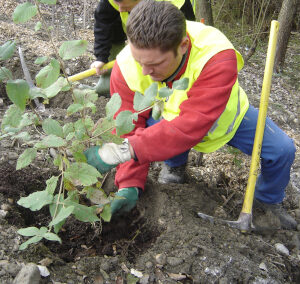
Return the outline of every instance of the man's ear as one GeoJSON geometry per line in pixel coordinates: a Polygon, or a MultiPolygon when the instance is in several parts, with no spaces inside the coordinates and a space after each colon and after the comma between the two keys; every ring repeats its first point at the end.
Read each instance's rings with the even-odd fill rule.
{"type": "Polygon", "coordinates": [[[187,36],[185,36],[182,40],[179,46],[179,49],[182,55],[185,54],[188,49],[189,45],[189,40],[187,36]]]}

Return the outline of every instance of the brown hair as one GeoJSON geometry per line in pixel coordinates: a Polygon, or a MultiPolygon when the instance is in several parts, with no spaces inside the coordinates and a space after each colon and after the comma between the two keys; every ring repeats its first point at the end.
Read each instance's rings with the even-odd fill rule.
{"type": "Polygon", "coordinates": [[[132,10],[128,19],[126,28],[129,41],[137,48],[159,48],[162,52],[173,50],[176,57],[178,47],[186,33],[186,22],[183,13],[174,5],[167,1],[161,1],[157,2],[152,0],[142,0],[132,10]]]}

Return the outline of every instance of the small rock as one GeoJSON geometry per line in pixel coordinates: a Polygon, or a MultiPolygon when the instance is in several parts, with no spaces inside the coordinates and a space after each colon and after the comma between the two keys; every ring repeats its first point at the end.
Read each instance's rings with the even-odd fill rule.
{"type": "Polygon", "coordinates": [[[140,284],[148,284],[149,282],[149,278],[151,277],[147,274],[143,275],[143,276],[139,281],[140,284]]]}
{"type": "Polygon", "coordinates": [[[165,254],[163,253],[161,254],[157,254],[155,257],[155,259],[158,264],[165,265],[166,263],[167,258],[165,254]]]}
{"type": "Polygon", "coordinates": [[[29,263],[21,269],[21,270],[16,277],[13,282],[13,284],[20,284],[18,283],[27,284],[39,284],[41,279],[40,272],[37,266],[33,263],[29,263]]]}
{"type": "Polygon", "coordinates": [[[151,261],[147,261],[149,262],[146,262],[145,266],[147,266],[145,267],[149,269],[153,267],[153,263],[151,261]]]}
{"type": "Polygon", "coordinates": [[[17,160],[19,156],[17,153],[13,152],[9,152],[8,155],[8,159],[11,160],[17,160]]]}
{"type": "Polygon", "coordinates": [[[263,263],[260,263],[259,267],[261,270],[268,271],[265,263],[261,262],[263,263]]]}
{"type": "Polygon", "coordinates": [[[176,266],[181,264],[183,263],[183,259],[175,257],[168,257],[167,259],[167,263],[172,266],[176,266]]]}
{"type": "Polygon", "coordinates": [[[135,269],[131,268],[130,273],[135,276],[139,278],[142,278],[143,277],[143,273],[135,269]]]}
{"type": "Polygon", "coordinates": [[[3,100],[4,99],[0,98],[0,106],[3,106],[4,104],[3,100]]]}
{"type": "Polygon", "coordinates": [[[289,255],[289,251],[284,245],[280,243],[276,243],[275,246],[275,247],[278,253],[279,252],[281,254],[289,256],[287,255],[289,255]]]}
{"type": "Polygon", "coordinates": [[[40,265],[38,265],[39,271],[40,271],[40,275],[43,277],[47,277],[51,274],[50,273],[46,266],[40,265]]]}
{"type": "Polygon", "coordinates": [[[0,212],[0,218],[5,218],[8,212],[1,209],[0,212]]]}
{"type": "Polygon", "coordinates": [[[295,215],[297,219],[300,219],[300,209],[296,209],[295,211],[295,215]]]}
{"type": "Polygon", "coordinates": [[[57,153],[55,149],[54,148],[50,148],[49,152],[51,157],[56,158],[57,157],[57,153]]]}
{"type": "Polygon", "coordinates": [[[1,210],[8,211],[11,209],[10,205],[9,204],[5,204],[5,203],[1,205],[1,210]]]}

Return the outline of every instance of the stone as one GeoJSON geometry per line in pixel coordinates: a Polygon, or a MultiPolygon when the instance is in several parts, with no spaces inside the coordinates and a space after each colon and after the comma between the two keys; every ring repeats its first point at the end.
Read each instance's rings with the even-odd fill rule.
{"type": "Polygon", "coordinates": [[[281,254],[289,256],[288,255],[290,254],[288,249],[282,244],[280,243],[276,243],[275,246],[276,251],[280,253],[281,254]]]}
{"type": "Polygon", "coordinates": [[[167,263],[172,266],[176,266],[181,264],[183,263],[183,259],[176,257],[168,257],[167,259],[167,263]]]}
{"type": "Polygon", "coordinates": [[[165,265],[166,263],[167,258],[165,254],[163,253],[161,254],[157,254],[155,257],[155,259],[158,264],[165,265]]]}
{"type": "Polygon", "coordinates": [[[18,283],[27,284],[39,284],[41,280],[40,272],[37,265],[33,263],[28,263],[30,264],[25,265],[14,279],[13,284],[20,284],[18,283]]]}

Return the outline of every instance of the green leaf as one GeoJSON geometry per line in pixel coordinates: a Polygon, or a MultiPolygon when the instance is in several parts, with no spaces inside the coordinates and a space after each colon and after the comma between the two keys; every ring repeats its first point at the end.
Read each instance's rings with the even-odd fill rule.
{"type": "Polygon", "coordinates": [[[42,26],[42,24],[39,20],[36,24],[34,29],[35,31],[36,32],[40,30],[42,26]]]}
{"type": "Polygon", "coordinates": [[[60,66],[59,62],[55,59],[51,59],[50,63],[46,66],[40,70],[36,76],[36,82],[37,86],[45,89],[46,88],[53,84],[55,82],[56,82],[59,76],[60,72],[60,66]]]}
{"type": "Polygon", "coordinates": [[[136,277],[131,274],[127,274],[127,278],[126,281],[127,279],[127,284],[136,284],[139,280],[140,279],[136,277]]]}
{"type": "Polygon", "coordinates": [[[88,194],[87,195],[87,196],[93,203],[98,205],[100,207],[104,206],[106,204],[110,203],[110,200],[105,193],[103,189],[101,189],[93,187],[90,187],[86,189],[88,194]]]}
{"type": "Polygon", "coordinates": [[[28,148],[20,155],[17,161],[16,171],[23,168],[27,166],[35,159],[37,154],[37,150],[33,148],[28,148]]]}
{"type": "Polygon", "coordinates": [[[68,113],[66,114],[71,115],[75,113],[84,109],[84,106],[80,104],[72,104],[68,107],[67,112],[68,113]]]}
{"type": "Polygon", "coordinates": [[[106,116],[108,120],[112,120],[116,112],[120,109],[122,102],[120,95],[118,93],[114,93],[110,100],[109,101],[106,105],[105,110],[106,108],[106,116]]]}
{"type": "Polygon", "coordinates": [[[66,138],[69,133],[74,132],[74,127],[73,123],[69,122],[71,123],[67,123],[63,126],[63,130],[64,136],[66,138]]]}
{"type": "Polygon", "coordinates": [[[105,204],[107,205],[104,205],[102,212],[100,214],[101,218],[106,222],[110,222],[112,216],[111,212],[111,208],[110,204],[105,204]]]}
{"type": "Polygon", "coordinates": [[[17,127],[19,126],[22,119],[23,110],[22,112],[17,106],[13,104],[7,110],[4,115],[1,126],[2,132],[7,127],[17,127]]]}
{"type": "Polygon", "coordinates": [[[86,50],[88,43],[86,40],[74,40],[72,41],[68,41],[63,43],[60,48],[59,51],[59,55],[63,58],[61,59],[66,60],[74,58],[79,56],[83,54],[86,50]]]}
{"type": "Polygon", "coordinates": [[[94,91],[96,90],[85,88],[86,89],[81,89],[75,88],[73,94],[74,92],[74,103],[84,105],[87,103],[92,102],[96,102],[98,98],[98,94],[94,91]]]}
{"type": "Polygon", "coordinates": [[[23,236],[33,236],[38,235],[38,234],[40,230],[38,228],[34,227],[26,227],[28,228],[23,228],[18,230],[17,233],[23,236]]]}
{"type": "Polygon", "coordinates": [[[66,91],[70,89],[70,86],[66,78],[62,77],[59,77],[57,81],[52,84],[52,85],[45,89],[44,88],[47,98],[51,98],[55,96],[61,91],[66,91]]]}
{"type": "Polygon", "coordinates": [[[86,156],[81,152],[77,152],[79,151],[72,153],[73,157],[74,158],[76,162],[87,162],[86,156]]]}
{"type": "Polygon", "coordinates": [[[41,240],[42,240],[43,237],[39,236],[35,236],[31,238],[25,242],[20,245],[19,250],[23,250],[27,248],[28,246],[28,245],[39,242],[41,240]]]}
{"type": "Polygon", "coordinates": [[[22,116],[22,118],[20,122],[19,127],[21,128],[34,124],[36,124],[37,120],[37,115],[33,113],[24,113],[22,116]]]}
{"type": "Polygon", "coordinates": [[[56,4],[57,0],[39,0],[39,2],[46,4],[47,4],[51,5],[56,4]]]}
{"type": "Polygon", "coordinates": [[[95,222],[100,221],[96,214],[96,208],[94,207],[89,207],[70,201],[65,202],[65,204],[69,206],[74,206],[74,209],[73,213],[77,220],[84,222],[88,222],[92,223],[95,222]]]}
{"type": "MultiPolygon", "coordinates": [[[[64,198],[61,194],[60,196],[60,200],[58,201],[62,204],[58,204],[58,207],[57,204],[58,198],[58,194],[54,196],[54,201],[49,205],[49,209],[51,217],[54,217],[54,213],[59,214],[60,211],[63,207],[62,203],[64,202],[64,198]],[[57,207],[57,212],[56,210],[57,207]]],[[[59,232],[61,228],[64,224],[66,220],[64,220],[59,223],[55,225],[54,226],[54,232],[57,233],[59,232]]]]}
{"type": "Polygon", "coordinates": [[[48,193],[49,192],[45,190],[43,191],[35,192],[26,197],[23,197],[19,199],[18,204],[19,205],[23,207],[28,208],[33,211],[35,211],[39,210],[44,206],[52,203],[53,199],[53,197],[52,195],[48,193]]]}
{"type": "Polygon", "coordinates": [[[34,5],[28,2],[27,2],[17,6],[13,13],[13,20],[15,24],[23,23],[27,22],[29,20],[37,14],[37,7],[34,5]]]}
{"type": "Polygon", "coordinates": [[[63,129],[59,122],[50,118],[48,118],[43,121],[42,126],[43,129],[46,134],[50,135],[52,134],[58,136],[62,138],[64,137],[63,129]]]}
{"type": "Polygon", "coordinates": [[[16,105],[23,111],[25,110],[26,102],[26,101],[29,97],[29,86],[27,82],[23,80],[19,79],[13,81],[11,80],[10,80],[7,82],[6,89],[7,94],[11,101],[16,105]]]}
{"type": "Polygon", "coordinates": [[[174,82],[172,88],[178,90],[186,90],[188,87],[189,83],[189,79],[187,78],[182,78],[182,79],[175,81],[174,82]]]}
{"type": "Polygon", "coordinates": [[[47,147],[62,147],[67,145],[66,141],[60,137],[59,137],[55,135],[48,135],[50,136],[46,136],[41,142],[41,145],[43,145],[47,147]]]}
{"type": "Polygon", "coordinates": [[[134,119],[136,122],[138,118],[138,114],[137,113],[133,113],[130,111],[123,111],[119,113],[115,121],[117,135],[120,136],[124,134],[130,133],[135,127],[135,126],[133,123],[134,119]]]}
{"type": "Polygon", "coordinates": [[[153,102],[147,99],[143,94],[139,92],[135,92],[134,99],[134,104],[133,106],[136,111],[139,111],[144,109],[150,106],[153,102]]]}
{"type": "Polygon", "coordinates": [[[22,132],[13,137],[15,138],[26,142],[27,140],[28,142],[31,138],[30,134],[29,133],[25,131],[26,132],[22,132]]]}
{"type": "Polygon", "coordinates": [[[106,118],[102,118],[102,119],[98,121],[96,126],[95,127],[93,132],[93,136],[97,136],[100,135],[102,141],[107,142],[112,142],[117,144],[121,144],[123,140],[123,139],[116,135],[111,132],[114,127],[115,127],[114,122],[114,120],[110,121],[106,118]]]}
{"type": "Polygon", "coordinates": [[[74,210],[75,207],[74,206],[70,206],[68,207],[63,207],[59,212],[55,218],[50,222],[49,226],[53,226],[56,225],[64,220],[71,215],[74,210]]]}
{"type": "Polygon", "coordinates": [[[47,61],[48,59],[48,57],[46,56],[42,56],[44,57],[38,57],[35,61],[34,63],[38,65],[40,65],[47,61]]]}
{"type": "Polygon", "coordinates": [[[152,109],[152,115],[153,119],[158,120],[161,118],[164,108],[164,102],[162,101],[158,101],[160,102],[155,103],[152,109]]]}
{"type": "Polygon", "coordinates": [[[65,177],[73,183],[76,184],[79,182],[83,185],[86,186],[92,185],[98,181],[97,178],[101,177],[101,175],[94,167],[89,165],[85,163],[74,163],[66,170],[65,175],[65,177]]]}
{"type": "Polygon", "coordinates": [[[40,97],[44,99],[48,99],[45,93],[45,90],[40,88],[34,87],[32,88],[30,88],[29,93],[29,98],[32,100],[36,98],[39,98],[40,97]]]}
{"type": "Polygon", "coordinates": [[[59,177],[56,176],[52,176],[51,178],[46,181],[46,183],[47,185],[45,190],[50,194],[53,195],[55,191],[59,177]]]}
{"type": "Polygon", "coordinates": [[[72,132],[68,134],[65,139],[68,141],[72,140],[75,136],[75,132],[72,132]]]}
{"type": "Polygon", "coordinates": [[[88,138],[87,132],[85,131],[89,130],[90,126],[87,125],[83,119],[79,119],[81,120],[77,120],[74,124],[75,131],[75,135],[78,140],[82,140],[86,138],[88,138]]]}
{"type": "Polygon", "coordinates": [[[11,71],[5,67],[0,67],[0,82],[7,80],[11,80],[13,79],[11,71]]]}
{"type": "Polygon", "coordinates": [[[14,54],[16,47],[16,45],[14,41],[7,41],[7,42],[0,46],[0,60],[6,60],[10,58],[14,54]]]}
{"type": "Polygon", "coordinates": [[[161,98],[165,98],[170,96],[171,94],[172,96],[173,90],[167,87],[162,87],[164,88],[159,89],[159,97],[161,98]]]}
{"type": "Polygon", "coordinates": [[[156,95],[157,95],[158,87],[158,86],[157,82],[154,82],[148,87],[143,96],[140,92],[136,92],[134,98],[134,109],[138,111],[142,110],[150,106],[154,103],[156,95]]]}
{"type": "Polygon", "coordinates": [[[59,243],[63,243],[62,242],[59,236],[56,234],[49,232],[47,232],[43,237],[48,240],[53,241],[58,241],[59,243]]]}

